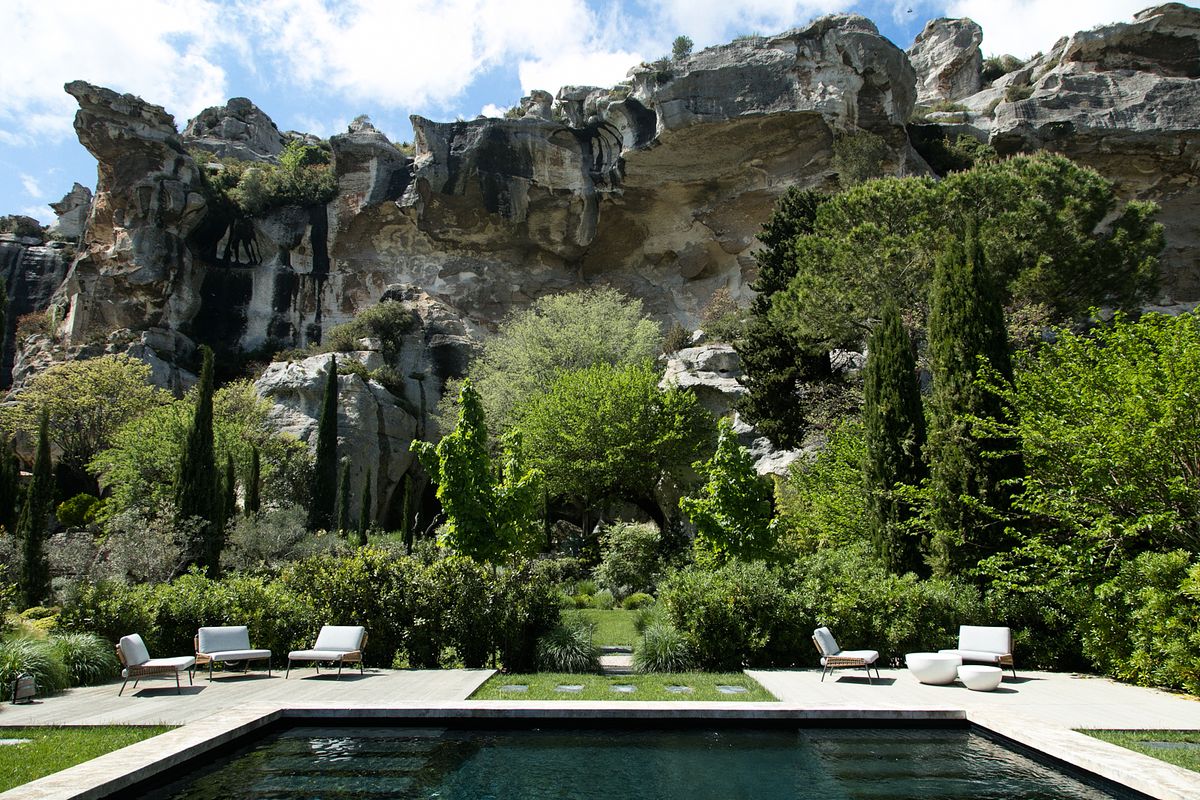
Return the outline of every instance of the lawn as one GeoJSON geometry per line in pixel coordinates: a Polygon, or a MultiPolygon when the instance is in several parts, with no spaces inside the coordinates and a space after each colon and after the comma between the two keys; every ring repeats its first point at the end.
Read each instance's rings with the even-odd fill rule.
{"type": "Polygon", "coordinates": [[[672,673],[637,675],[612,675],[549,673],[494,675],[473,693],[470,700],[542,700],[727,701],[776,701],[775,697],[754,680],[741,673],[672,673]],[[717,690],[718,685],[744,687],[746,693],[724,694],[717,690]],[[693,688],[691,693],[667,691],[667,686],[685,686],[693,688]],[[581,690],[573,692],[556,691],[559,685],[583,686],[581,690]],[[526,691],[502,690],[503,686],[523,685],[528,687],[526,691]],[[612,686],[635,686],[632,692],[617,692],[612,686]]]}
{"type": "Polygon", "coordinates": [[[1081,732],[1094,737],[1193,771],[1200,772],[1200,731],[1153,730],[1122,731],[1118,730],[1081,730],[1081,732]],[[1157,746],[1151,743],[1166,743],[1166,746],[1157,746]]]}
{"type": "Polygon", "coordinates": [[[0,791],[4,791],[172,729],[166,726],[98,726],[94,727],[52,727],[0,728],[0,739],[30,739],[29,743],[0,746],[0,791]]]}
{"type": "Polygon", "coordinates": [[[578,609],[563,612],[565,617],[570,616],[588,621],[596,626],[592,641],[599,646],[608,646],[619,645],[632,646],[639,637],[633,624],[638,612],[620,609],[605,610],[597,609],[578,609]]]}

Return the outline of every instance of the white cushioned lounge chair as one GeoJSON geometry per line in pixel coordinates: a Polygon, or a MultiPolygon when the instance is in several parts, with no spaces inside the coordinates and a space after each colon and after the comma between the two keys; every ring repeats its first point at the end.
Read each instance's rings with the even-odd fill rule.
{"type": "Polygon", "coordinates": [[[879,677],[878,669],[876,662],[879,656],[878,652],[874,650],[856,650],[850,651],[842,650],[833,635],[827,627],[821,627],[813,631],[813,642],[821,656],[820,660],[823,667],[821,682],[832,669],[852,667],[862,667],[866,670],[869,682],[873,684],[873,680],[871,676],[871,667],[875,667],[875,677],[879,677]]]}
{"type": "Polygon", "coordinates": [[[196,665],[201,666],[207,664],[209,668],[209,681],[212,680],[214,663],[240,661],[247,662],[247,669],[249,661],[266,660],[268,675],[271,675],[271,650],[251,649],[247,626],[201,627],[194,641],[196,652],[196,665]]]}
{"type": "Polygon", "coordinates": [[[358,663],[361,675],[363,671],[362,652],[366,645],[367,635],[364,626],[322,626],[313,649],[289,652],[286,679],[289,675],[292,661],[313,662],[319,672],[319,663],[337,663],[339,679],[344,664],[358,663]]]}
{"type": "Polygon", "coordinates": [[[1012,653],[1012,640],[1011,629],[1007,627],[979,626],[960,625],[958,649],[940,649],[941,653],[957,654],[965,662],[980,662],[1010,669],[1014,678],[1016,677],[1012,653]]]}
{"type": "Polygon", "coordinates": [[[129,680],[133,679],[135,689],[140,678],[163,675],[174,675],[177,683],[177,693],[181,693],[179,672],[188,671],[190,686],[193,681],[193,674],[196,658],[188,656],[152,659],[144,642],[139,634],[131,634],[121,638],[116,648],[116,652],[122,666],[122,676],[124,680],[118,694],[120,696],[129,680]]]}

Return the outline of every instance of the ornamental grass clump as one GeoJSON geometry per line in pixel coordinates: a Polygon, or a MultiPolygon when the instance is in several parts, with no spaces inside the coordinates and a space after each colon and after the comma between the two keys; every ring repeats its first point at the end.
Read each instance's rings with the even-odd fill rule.
{"type": "Polygon", "coordinates": [[[112,645],[97,635],[90,633],[64,633],[53,637],[50,641],[54,654],[64,665],[68,673],[71,685],[76,686],[96,685],[116,676],[120,668],[112,645]]]}
{"type": "Polygon", "coordinates": [[[691,650],[683,634],[671,625],[663,622],[656,622],[645,629],[640,645],[634,650],[633,663],[635,670],[642,673],[661,672],[674,673],[690,671],[694,666],[691,650]]]}
{"type": "Polygon", "coordinates": [[[581,620],[564,622],[538,641],[537,650],[539,667],[542,671],[555,672],[578,673],[600,672],[599,649],[593,642],[595,626],[581,620]]]}
{"type": "Polygon", "coordinates": [[[68,670],[58,656],[51,642],[17,635],[0,641],[0,687],[6,695],[10,694],[13,682],[22,674],[32,675],[36,683],[39,696],[57,694],[69,686],[70,678],[68,670]]]}

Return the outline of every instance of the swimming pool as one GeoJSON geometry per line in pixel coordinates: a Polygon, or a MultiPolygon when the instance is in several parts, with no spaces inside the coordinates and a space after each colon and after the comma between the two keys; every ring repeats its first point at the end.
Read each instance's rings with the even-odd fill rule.
{"type": "Polygon", "coordinates": [[[1131,797],[1091,786],[968,729],[871,729],[702,727],[683,728],[589,728],[469,729],[450,727],[377,727],[301,726],[282,729],[171,784],[139,795],[157,800],[216,798],[223,800],[281,800],[363,798],[419,798],[423,800],[729,800],[891,800],[949,798],[980,800],[1092,800],[1131,797]]]}

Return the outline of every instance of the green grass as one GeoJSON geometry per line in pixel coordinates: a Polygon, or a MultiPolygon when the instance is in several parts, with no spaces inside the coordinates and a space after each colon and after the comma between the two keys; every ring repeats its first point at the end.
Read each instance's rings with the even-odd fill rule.
{"type": "Polygon", "coordinates": [[[634,623],[637,612],[620,609],[605,610],[597,609],[564,610],[564,616],[573,615],[597,626],[592,641],[599,646],[623,645],[632,646],[638,638],[634,623]]]}
{"type": "Polygon", "coordinates": [[[776,701],[775,697],[754,680],[741,673],[722,674],[716,673],[671,673],[640,675],[611,675],[548,673],[495,675],[472,693],[471,700],[540,700],[719,701],[776,701]],[[749,691],[742,694],[722,694],[715,689],[718,684],[746,687],[749,691]],[[695,690],[689,694],[678,694],[666,691],[668,685],[687,685],[695,690]],[[584,686],[583,690],[575,693],[557,692],[556,688],[559,684],[584,686]],[[527,692],[500,691],[503,685],[525,684],[529,687],[527,692]],[[612,690],[611,686],[620,684],[637,686],[633,693],[619,693],[612,690]]]}
{"type": "Polygon", "coordinates": [[[93,727],[52,727],[0,728],[0,738],[30,739],[30,743],[0,746],[0,791],[4,791],[172,729],[166,726],[97,726],[93,727]]]}
{"type": "Polygon", "coordinates": [[[1193,771],[1200,772],[1200,731],[1158,730],[1139,730],[1133,731],[1111,730],[1079,730],[1085,734],[1193,771]],[[1145,742],[1158,742],[1189,743],[1198,745],[1194,748],[1181,748],[1177,749],[1148,746],[1145,742]]]}

